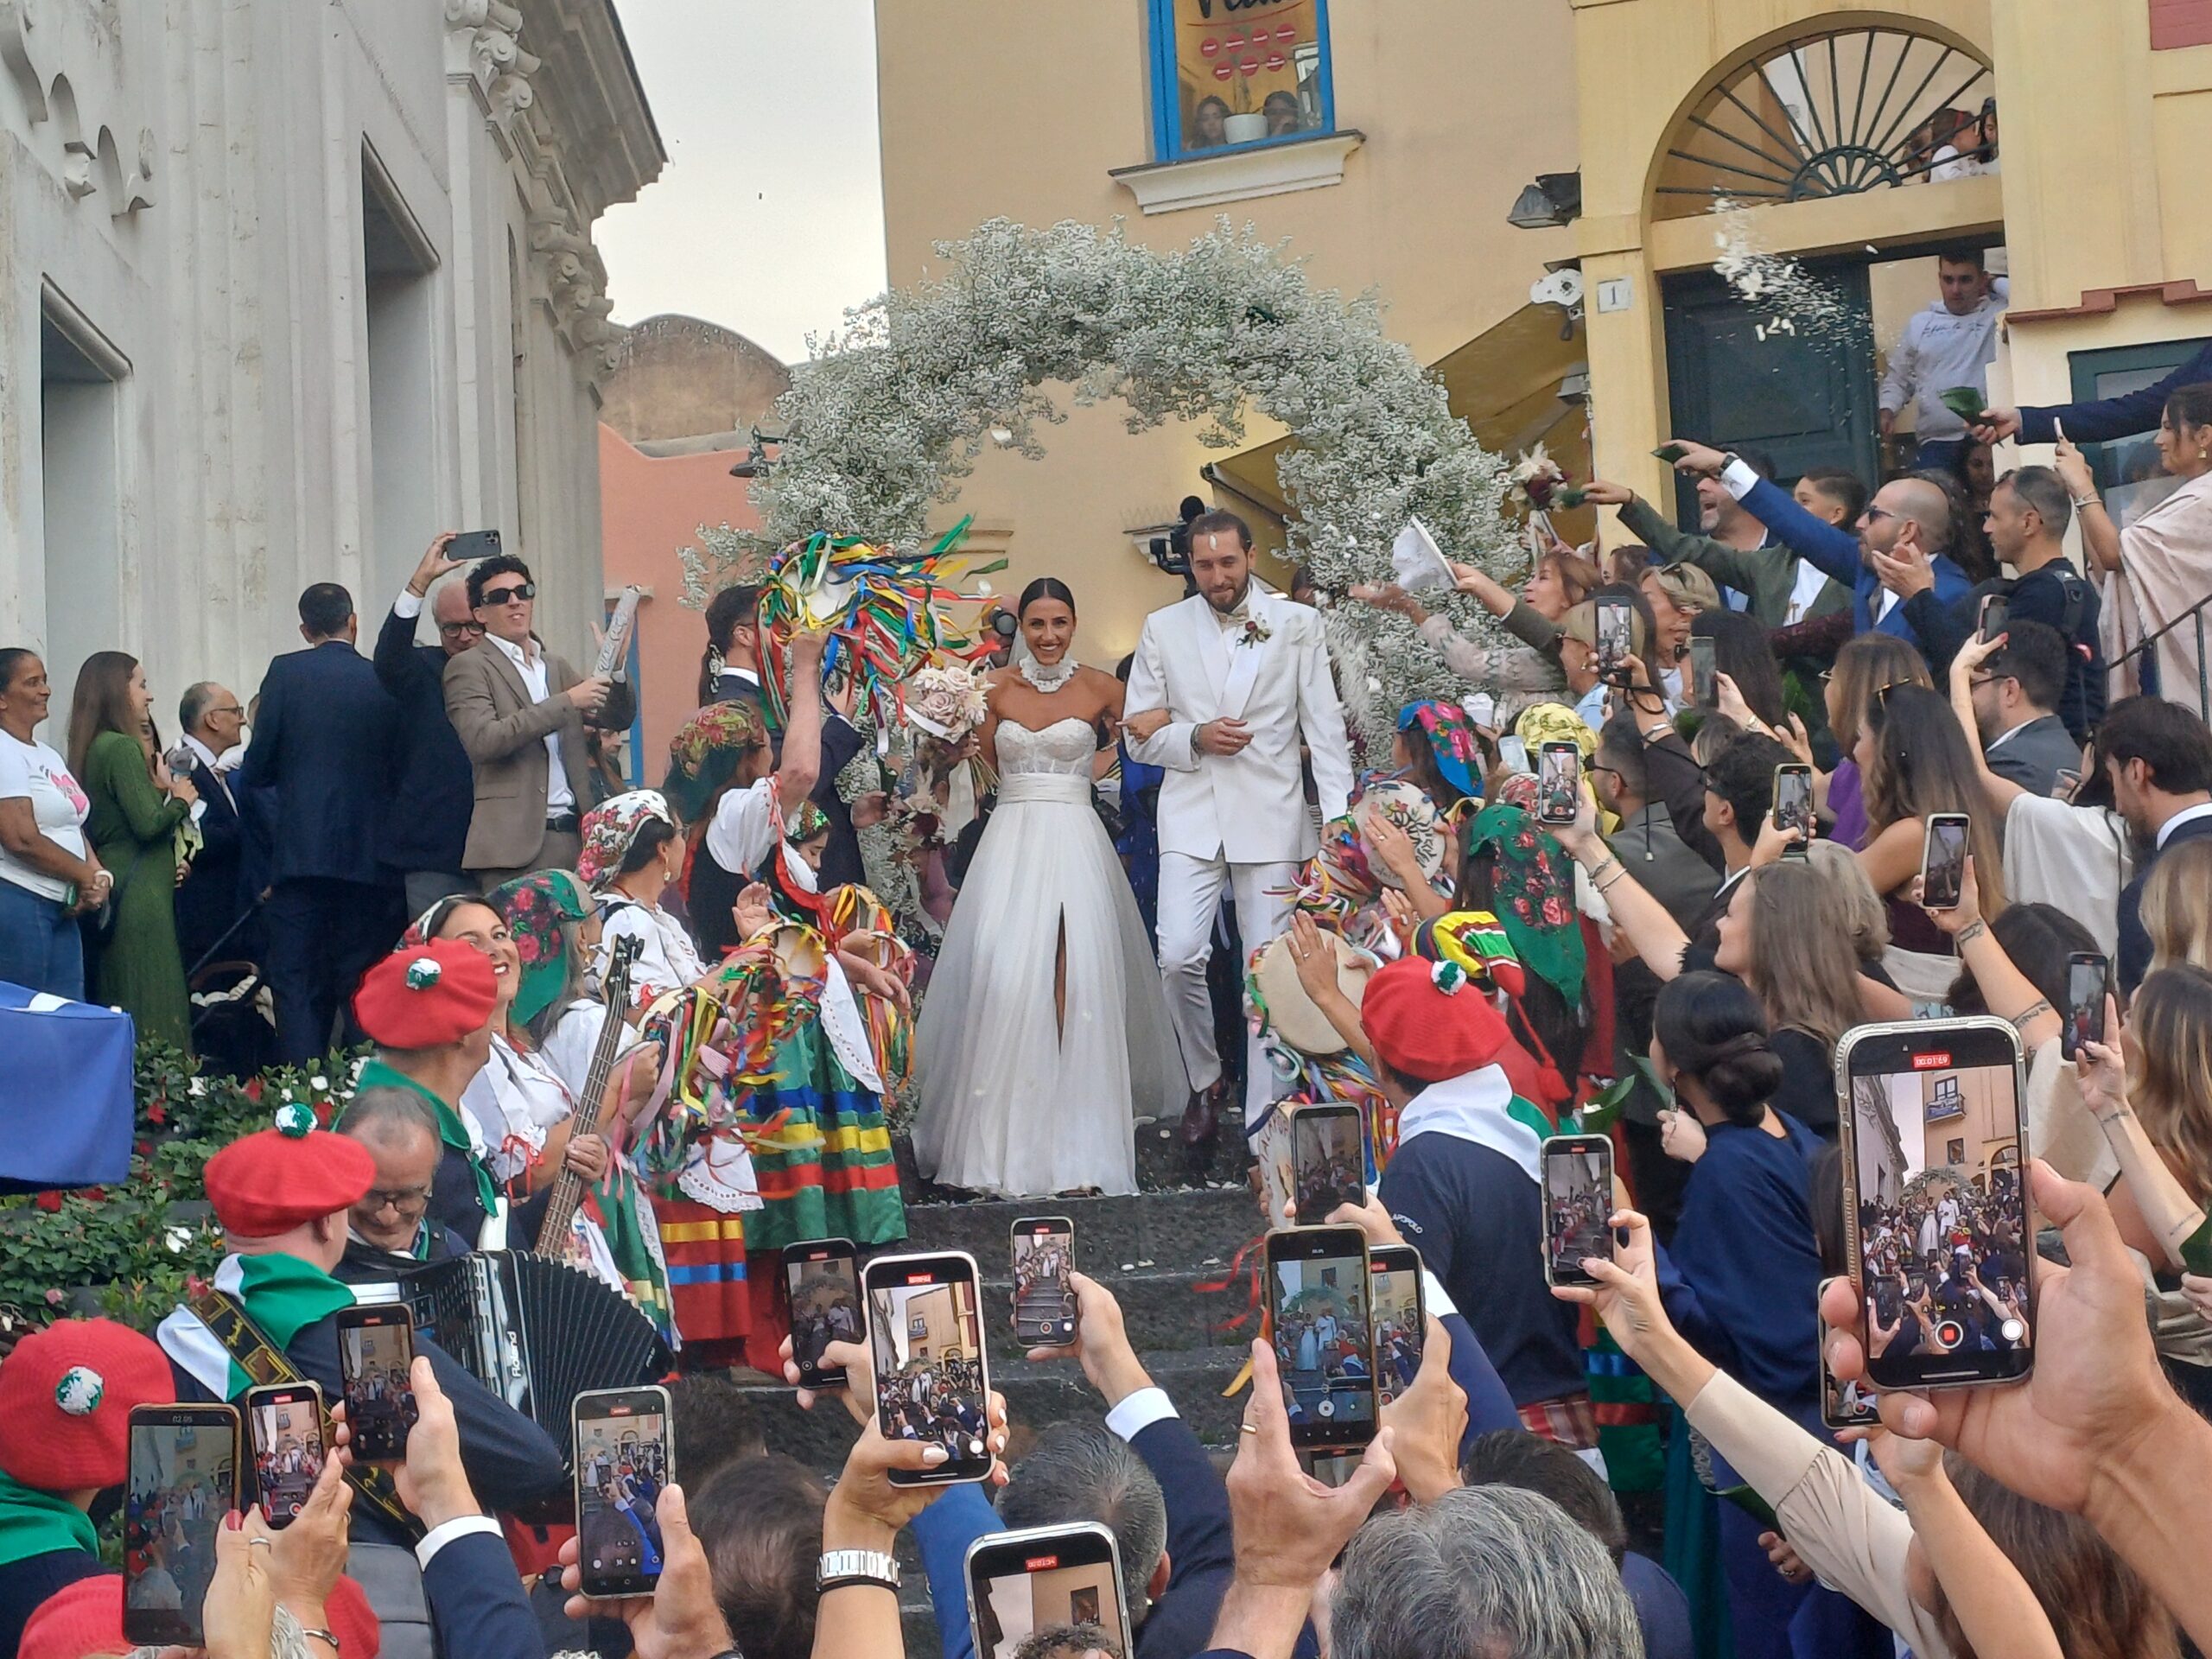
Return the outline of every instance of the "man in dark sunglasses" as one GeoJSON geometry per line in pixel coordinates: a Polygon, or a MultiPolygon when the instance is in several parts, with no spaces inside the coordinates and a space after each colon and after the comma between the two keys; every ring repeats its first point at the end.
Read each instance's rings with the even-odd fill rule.
{"type": "Polygon", "coordinates": [[[442,681],[446,711],[473,767],[473,806],[462,868],[485,891],[517,875],[543,868],[573,868],[579,852],[581,815],[592,803],[586,721],[607,730],[621,730],[635,714],[628,686],[601,676],[581,677],[566,660],[545,649],[532,630],[537,585],[523,559],[503,551],[474,565],[466,580],[472,619],[485,629],[480,645],[449,658],[442,681]]]}

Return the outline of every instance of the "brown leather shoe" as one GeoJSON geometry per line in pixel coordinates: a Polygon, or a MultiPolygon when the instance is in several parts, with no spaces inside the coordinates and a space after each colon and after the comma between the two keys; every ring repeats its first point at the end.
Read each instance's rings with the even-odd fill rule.
{"type": "Polygon", "coordinates": [[[1193,1149],[1211,1147],[1217,1141],[1219,1135],[1219,1102],[1223,1090],[1223,1082],[1217,1081],[1207,1089],[1192,1092],[1181,1124],[1180,1137],[1184,1146],[1193,1149]]]}

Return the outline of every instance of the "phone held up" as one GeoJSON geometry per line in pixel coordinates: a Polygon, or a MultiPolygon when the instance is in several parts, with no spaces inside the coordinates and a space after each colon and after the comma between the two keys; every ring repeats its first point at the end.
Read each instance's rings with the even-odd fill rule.
{"type": "Polygon", "coordinates": [[[134,1407],[129,1414],[124,1541],[124,1632],[127,1642],[144,1646],[198,1649],[205,1645],[200,1609],[214,1573],[216,1532],[236,1503],[240,1427],[238,1411],[227,1403],[134,1407]]]}
{"type": "Polygon", "coordinates": [[[1627,599],[1617,597],[1600,597],[1595,601],[1596,668],[1601,679],[1614,680],[1624,675],[1631,652],[1633,636],[1633,613],[1627,599]]]}
{"type": "Polygon", "coordinates": [[[581,1593],[600,1599],[652,1594],[664,1569],[664,1544],[656,1508],[660,1493],[674,1478],[669,1395],[661,1386],[590,1390],[578,1395],[572,1404],[572,1437],[581,1593]]]}
{"type": "Polygon", "coordinates": [[[2005,597],[1991,594],[1982,599],[1978,638],[1984,643],[1993,641],[2007,632],[2009,622],[2009,601],[2005,597]]]}
{"type": "Polygon", "coordinates": [[[1402,1245],[1370,1245],[1369,1251],[1376,1367],[1380,1405],[1387,1405],[1411,1387],[1421,1365],[1425,1344],[1426,1311],[1421,1258],[1412,1246],[1402,1245]]]}
{"type": "Polygon", "coordinates": [[[351,1453],[364,1462],[397,1462],[404,1458],[406,1436],[416,1420],[416,1404],[409,1377],[414,1355],[412,1315],[404,1305],[357,1306],[340,1311],[336,1319],[341,1381],[351,1453]]]}
{"type": "Polygon", "coordinates": [[[1554,1136],[1543,1141],[1541,1152],[1542,1193],[1546,1229],[1545,1268],[1548,1285],[1587,1285],[1595,1282],[1584,1264],[1590,1257],[1610,1259],[1612,1251],[1613,1151],[1610,1139],[1601,1135],[1554,1136]]]}
{"type": "Polygon", "coordinates": [[[887,1478],[896,1485],[941,1484],[986,1479],[993,1465],[988,1414],[989,1384],[976,1260],[963,1251],[876,1257],[862,1271],[879,1427],[885,1438],[940,1445],[949,1454],[945,1462],[922,1471],[892,1470],[887,1478]]]}
{"type": "Polygon", "coordinates": [[[1573,741],[1559,741],[1543,742],[1541,752],[1541,769],[1538,774],[1538,819],[1543,823],[1558,825],[1573,823],[1579,810],[1581,761],[1580,747],[1573,741]]]}
{"type": "Polygon", "coordinates": [[[1970,821],[1966,814],[1937,813],[1929,815],[1925,820],[1921,904],[1930,910],[1954,910],[1961,902],[1970,821]]]}
{"type": "MultiPolygon", "coordinates": [[[[978,1659],[1011,1659],[1018,1650],[1036,1651],[1035,1637],[1066,1627],[1072,1632],[1094,1625],[1109,1638],[1110,1653],[1134,1651],[1118,1549],[1112,1532],[1094,1522],[983,1535],[969,1546],[965,1560],[966,1600],[978,1659]]],[[[1079,1651],[1088,1644],[1073,1640],[1065,1644],[1047,1644],[1051,1653],[1079,1651]]]]}
{"type": "Polygon", "coordinates": [[[446,558],[459,563],[471,563],[496,556],[502,551],[501,532],[495,528],[458,533],[448,545],[445,553],[446,558]]]}
{"type": "Polygon", "coordinates": [[[2025,1071],[2018,1035],[2007,1021],[1980,1017],[1862,1026],[1847,1033],[1836,1050],[1845,1190],[1845,1230],[1868,1356],[1865,1384],[1876,1390],[1931,1389],[2018,1381],[2032,1370],[2034,1215],[2023,1175],[2030,1157],[2022,1109],[2025,1071]]]}
{"type": "Polygon", "coordinates": [[[321,1387],[311,1381],[254,1388],[245,1397],[245,1413],[252,1464],[253,1493],[271,1529],[283,1529],[298,1517],[321,1472],[327,1453],[324,1431],[324,1405],[321,1387]]]}
{"type": "Polygon", "coordinates": [[[1774,773],[1772,820],[1777,831],[1796,828],[1801,831],[1800,839],[1785,846],[1783,856],[1802,859],[1809,856],[1809,848],[1815,829],[1812,768],[1803,763],[1787,763],[1777,766],[1774,773]]]}
{"type": "Polygon", "coordinates": [[[1291,1116],[1293,1192],[1298,1221],[1306,1224],[1321,1224],[1340,1205],[1363,1205],[1366,1196],[1363,1110],[1350,1103],[1317,1103],[1300,1106],[1291,1116]]]}
{"type": "Polygon", "coordinates": [[[1371,1337],[1372,1303],[1366,1236],[1357,1226],[1302,1226],[1270,1231],[1264,1244],[1269,1323],[1293,1446],[1300,1451],[1365,1446],[1376,1435],[1378,1409],[1371,1337]]]}
{"type": "Polygon", "coordinates": [[[2102,954],[2071,953],[2068,958],[2064,1021],[2061,1035],[2062,1057],[2070,1061],[2080,1056],[2086,1043],[2106,1044],[2106,1004],[2109,991],[2109,963],[2102,954]]]}
{"type": "Polygon", "coordinates": [[[1715,639],[1712,636],[1692,634],[1688,643],[1692,702],[1697,708],[1712,709],[1717,705],[1717,686],[1718,671],[1715,639]]]}
{"type": "Polygon", "coordinates": [[[1076,1340],[1078,1306],[1073,1283],[1073,1223],[1065,1216],[1018,1218],[1010,1228],[1014,1331],[1018,1341],[1027,1347],[1064,1346],[1076,1340]]]}
{"type": "Polygon", "coordinates": [[[783,1259],[794,1363],[799,1374],[799,1386],[814,1391],[846,1388],[846,1369],[823,1363],[824,1351],[832,1341],[860,1343],[864,1330],[855,1247],[849,1239],[834,1238],[798,1243],[785,1249],[783,1259]]]}

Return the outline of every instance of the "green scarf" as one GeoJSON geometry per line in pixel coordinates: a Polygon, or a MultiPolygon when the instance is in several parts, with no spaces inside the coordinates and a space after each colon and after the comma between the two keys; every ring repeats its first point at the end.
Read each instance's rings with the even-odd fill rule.
{"type": "Polygon", "coordinates": [[[436,1116],[442,1144],[459,1153],[467,1160],[475,1181],[480,1205],[486,1217],[498,1213],[497,1191],[486,1166],[475,1154],[468,1131],[455,1109],[429,1089],[403,1074],[379,1057],[369,1059],[354,1084],[355,1093],[372,1087],[395,1087],[411,1090],[431,1105],[436,1116]]]}
{"type": "MultiPolygon", "coordinates": [[[[226,1256],[213,1276],[213,1288],[238,1301],[247,1318],[279,1351],[287,1351],[299,1332],[357,1302],[353,1291],[310,1262],[288,1254],[226,1256]]],[[[233,1401],[252,1385],[252,1380],[189,1306],[178,1308],[162,1322],[156,1337],[168,1357],[219,1398],[233,1401]]]]}
{"type": "Polygon", "coordinates": [[[10,1565],[35,1556],[72,1550],[97,1557],[99,1537],[88,1515],[60,1497],[25,1485],[0,1471],[0,1566],[10,1565]]]}

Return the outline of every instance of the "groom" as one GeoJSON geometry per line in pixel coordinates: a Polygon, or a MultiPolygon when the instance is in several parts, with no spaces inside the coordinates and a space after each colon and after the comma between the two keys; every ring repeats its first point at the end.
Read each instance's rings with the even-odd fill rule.
{"type": "MultiPolygon", "coordinates": [[[[1185,1143],[1198,1147],[1216,1138],[1223,1079],[1206,982],[1212,931],[1225,882],[1234,893],[1243,945],[1249,955],[1283,931],[1298,865],[1318,850],[1301,785],[1301,739],[1310,756],[1325,820],[1344,814],[1352,783],[1344,718],[1333,686],[1319,613],[1268,592],[1254,581],[1251,532],[1236,514],[1217,511],[1198,516],[1189,527],[1191,570],[1198,594],[1149,615],[1138,643],[1126,695],[1131,754],[1166,770],[1157,805],[1160,856],[1158,939],[1160,972],[1192,1091],[1182,1128],[1185,1143]],[[1141,738],[1145,713],[1167,717],[1141,738]]],[[[1276,1094],[1262,1045],[1248,1039],[1247,1124],[1276,1094]]]]}

